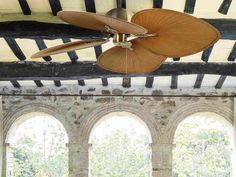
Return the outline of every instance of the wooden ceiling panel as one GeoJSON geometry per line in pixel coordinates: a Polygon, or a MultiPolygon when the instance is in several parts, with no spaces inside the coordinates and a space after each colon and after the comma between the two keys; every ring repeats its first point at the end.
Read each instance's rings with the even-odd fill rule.
{"type": "Polygon", "coordinates": [[[61,4],[63,10],[71,10],[82,11],[86,11],[84,0],[60,0],[61,4]]]}
{"type": "Polygon", "coordinates": [[[22,11],[19,3],[18,0],[0,0],[0,12],[3,13],[21,13],[22,11]]]}
{"type": "Polygon", "coordinates": [[[76,80],[62,80],[60,81],[62,85],[78,85],[78,81],[76,80]]]}
{"type": "Polygon", "coordinates": [[[32,54],[33,54],[39,51],[39,50],[35,42],[35,40],[25,39],[16,39],[16,41],[19,46],[26,57],[27,61],[43,62],[45,61],[41,58],[35,59],[31,59],[32,54]]]}
{"type": "Polygon", "coordinates": [[[131,79],[131,85],[134,86],[144,86],[146,82],[146,77],[135,77],[131,79]]]}
{"type": "Polygon", "coordinates": [[[184,88],[182,87],[187,88],[193,88],[196,80],[197,79],[197,75],[181,75],[179,76],[178,77],[178,83],[179,87],[184,88]]]}
{"type": "Polygon", "coordinates": [[[113,85],[122,85],[123,78],[119,77],[114,77],[116,78],[108,78],[108,80],[109,86],[110,84],[113,85]]]}
{"type": "Polygon", "coordinates": [[[215,86],[218,81],[220,77],[219,75],[210,75],[206,74],[206,76],[205,74],[202,82],[202,85],[200,86],[205,87],[215,87],[215,86]]]}
{"type": "Polygon", "coordinates": [[[163,8],[166,9],[176,10],[177,11],[182,12],[184,11],[185,3],[186,0],[163,0],[163,8]]]}
{"type": "Polygon", "coordinates": [[[27,0],[29,6],[32,12],[39,13],[51,13],[51,10],[50,5],[48,0],[27,0]]]}
{"type": "Polygon", "coordinates": [[[54,85],[54,82],[49,80],[41,80],[42,84],[45,86],[49,86],[54,85]]]}
{"type": "Polygon", "coordinates": [[[227,60],[234,45],[235,41],[231,40],[222,40],[218,41],[214,46],[213,49],[209,58],[209,62],[228,62],[228,60],[227,60]]]}
{"type": "Polygon", "coordinates": [[[11,87],[12,85],[10,81],[0,81],[0,87],[11,87]]]}
{"type": "Polygon", "coordinates": [[[21,85],[19,86],[36,86],[34,82],[35,81],[30,80],[28,81],[24,80],[26,81],[19,81],[17,82],[21,85]]]}
{"type": "Polygon", "coordinates": [[[202,52],[198,52],[200,53],[196,53],[196,54],[183,57],[179,60],[182,62],[202,62],[201,57],[202,56],[202,52]]]}
{"type": "Polygon", "coordinates": [[[153,8],[153,0],[145,0],[145,4],[143,0],[126,0],[126,8],[134,13],[135,13],[143,9],[153,8]]]}
{"type": "Polygon", "coordinates": [[[224,0],[216,0],[212,1],[208,0],[196,0],[195,10],[194,12],[194,16],[201,18],[236,18],[236,13],[234,9],[233,11],[233,7],[234,7],[236,8],[235,2],[231,4],[232,7],[230,7],[228,15],[225,15],[218,12],[218,10],[221,5],[223,1],[224,0]]]}
{"type": "Polygon", "coordinates": [[[6,42],[3,38],[0,38],[0,62],[10,62],[19,61],[14,54],[6,42]]]}
{"type": "Polygon", "coordinates": [[[236,18],[236,1],[234,0],[233,0],[228,11],[227,15],[225,15],[225,17],[230,18],[236,18]]]}
{"type": "Polygon", "coordinates": [[[236,77],[228,76],[225,81],[222,87],[222,88],[226,88],[230,87],[233,88],[231,87],[235,88],[236,88],[236,77]]]}
{"type": "Polygon", "coordinates": [[[95,0],[96,12],[100,14],[105,14],[110,10],[117,7],[116,0],[101,0],[103,1],[99,0],[95,0]]]}
{"type": "Polygon", "coordinates": [[[101,87],[102,83],[102,80],[100,79],[86,79],[88,80],[84,80],[86,86],[88,85],[92,86],[91,85],[97,86],[95,85],[100,85],[101,87]]]}
{"type": "Polygon", "coordinates": [[[171,84],[171,76],[158,76],[160,77],[155,77],[154,80],[153,84],[153,88],[158,88],[165,87],[170,88],[171,84]]]}

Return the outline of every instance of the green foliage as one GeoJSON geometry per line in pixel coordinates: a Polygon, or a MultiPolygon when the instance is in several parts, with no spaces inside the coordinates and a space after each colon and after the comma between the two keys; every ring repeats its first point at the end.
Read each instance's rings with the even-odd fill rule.
{"type": "Polygon", "coordinates": [[[37,173],[36,169],[34,165],[33,158],[32,158],[30,153],[27,150],[18,148],[14,148],[13,151],[14,162],[13,164],[14,174],[12,174],[12,176],[17,177],[35,177],[37,173]]]}
{"type": "Polygon", "coordinates": [[[91,163],[91,177],[125,177],[123,176],[131,177],[150,177],[150,170],[151,165],[150,158],[150,151],[148,145],[148,136],[141,136],[137,137],[133,134],[135,136],[131,137],[126,131],[119,130],[117,130],[108,135],[103,138],[93,138],[92,142],[91,163]]]}
{"type": "Polygon", "coordinates": [[[16,143],[11,149],[12,156],[11,161],[11,177],[64,177],[68,175],[68,156],[67,149],[65,146],[65,132],[59,127],[48,124],[45,130],[44,137],[44,143],[37,142],[37,138],[33,131],[29,129],[30,133],[26,133],[18,138],[16,143]]]}
{"type": "Polygon", "coordinates": [[[231,165],[230,167],[231,157],[230,158],[231,151],[230,144],[228,135],[226,130],[219,130],[213,127],[214,121],[202,123],[197,120],[194,120],[182,123],[176,132],[175,138],[175,142],[176,146],[173,152],[173,156],[174,168],[173,177],[230,177],[231,165]]]}

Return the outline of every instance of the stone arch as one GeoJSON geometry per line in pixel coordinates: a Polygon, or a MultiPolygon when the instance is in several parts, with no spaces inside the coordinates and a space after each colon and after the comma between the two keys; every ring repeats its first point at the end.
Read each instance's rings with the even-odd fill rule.
{"type": "Polygon", "coordinates": [[[179,124],[188,117],[196,113],[203,112],[211,112],[216,114],[222,117],[223,118],[232,125],[233,125],[233,110],[226,106],[222,104],[214,102],[199,102],[195,103],[189,104],[179,108],[175,113],[170,116],[168,124],[165,131],[164,138],[167,142],[168,143],[172,144],[173,142],[175,133],[179,124]]]}
{"type": "Polygon", "coordinates": [[[70,129],[69,124],[63,113],[57,108],[50,105],[47,105],[39,103],[33,103],[24,105],[18,107],[12,111],[8,112],[6,116],[4,118],[4,141],[7,141],[8,139],[10,129],[11,129],[18,120],[19,122],[22,117],[22,116],[33,113],[38,113],[45,114],[51,116],[56,119],[62,124],[65,129],[66,133],[68,137],[68,141],[70,141],[71,133],[70,129]]]}
{"type": "MultiPolygon", "coordinates": [[[[89,140],[90,134],[93,128],[100,119],[107,115],[111,113],[118,112],[126,112],[135,115],[145,123],[151,135],[152,143],[153,144],[158,144],[156,143],[160,141],[161,134],[160,129],[156,123],[155,118],[151,115],[149,111],[138,105],[121,102],[122,103],[109,103],[99,106],[89,113],[87,117],[84,118],[80,125],[79,136],[78,135],[79,148],[75,146],[75,148],[73,144],[70,144],[71,151],[71,155],[69,155],[73,158],[78,157],[79,161],[78,164],[79,168],[76,169],[78,176],[88,176],[89,174],[89,168],[88,170],[89,164],[89,140]]],[[[154,158],[152,158],[153,162],[154,158]]]]}
{"type": "Polygon", "coordinates": [[[160,129],[157,124],[156,125],[155,119],[149,112],[142,107],[137,105],[124,103],[117,103],[119,104],[113,103],[115,104],[108,104],[100,106],[95,109],[81,122],[80,139],[83,143],[88,143],[89,141],[90,134],[93,128],[100,119],[105,116],[112,113],[117,112],[126,112],[132,114],[136,116],[145,123],[151,135],[152,142],[153,144],[160,141],[161,134],[160,129]]]}

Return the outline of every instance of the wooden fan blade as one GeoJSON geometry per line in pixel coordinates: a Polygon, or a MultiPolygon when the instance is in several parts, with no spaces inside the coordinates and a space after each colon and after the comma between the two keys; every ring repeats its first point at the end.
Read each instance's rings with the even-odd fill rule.
{"type": "Polygon", "coordinates": [[[105,52],[99,57],[97,62],[99,66],[107,70],[114,71],[112,72],[127,73],[147,73],[151,72],[160,67],[160,66],[166,59],[166,57],[159,55],[157,55],[147,50],[138,44],[136,40],[132,40],[132,50],[120,47],[117,46],[110,49],[105,52]]]}
{"type": "Polygon", "coordinates": [[[42,50],[38,52],[31,56],[32,60],[34,58],[36,58],[44,57],[57,54],[71,51],[76,50],[92,47],[99,45],[101,45],[109,41],[105,39],[93,39],[91,40],[85,40],[73,42],[68,43],[64,44],[49,48],[42,50]]]}
{"type": "Polygon", "coordinates": [[[154,33],[157,35],[154,37],[140,38],[138,41],[142,46],[149,50],[158,54],[164,55],[170,57],[181,57],[199,52],[208,48],[218,41],[220,37],[218,30],[209,24],[202,20],[186,14],[170,10],[160,9],[147,9],[137,13],[132,17],[131,21],[148,29],[148,33],[152,34],[154,33]]]}
{"type": "Polygon", "coordinates": [[[63,11],[59,11],[58,15],[62,20],[70,24],[84,28],[91,29],[104,32],[107,32],[107,28],[104,26],[108,26],[113,29],[119,32],[118,33],[139,35],[147,33],[147,30],[141,26],[140,26],[136,24],[125,21],[121,19],[115,18],[109,16],[96,14],[97,13],[83,12],[63,11]]]}

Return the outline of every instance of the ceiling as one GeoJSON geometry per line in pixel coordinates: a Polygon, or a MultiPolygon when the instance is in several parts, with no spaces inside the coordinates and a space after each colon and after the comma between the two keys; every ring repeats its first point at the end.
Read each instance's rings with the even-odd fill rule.
{"type": "MultiPolygon", "coordinates": [[[[18,0],[0,0],[0,22],[19,21],[36,21],[52,23],[64,23],[52,14],[52,5],[50,0],[23,0],[28,6],[31,12],[31,15],[24,15],[24,10],[18,0]]],[[[210,51],[201,52],[196,54],[178,59],[169,58],[167,62],[203,62],[234,63],[236,62],[235,58],[229,62],[229,56],[232,56],[232,52],[236,52],[236,40],[224,39],[216,43],[210,51]]],[[[219,18],[228,19],[236,19],[236,1],[232,1],[226,14],[222,14],[219,9],[224,3],[230,2],[226,0],[216,0],[212,1],[200,0],[190,0],[196,4],[190,6],[194,7],[193,15],[200,18],[213,19],[219,18]]],[[[25,57],[27,62],[35,61],[38,62],[46,62],[43,58],[31,60],[30,57],[33,53],[39,51],[39,47],[34,39],[18,38],[14,38],[19,50],[22,52],[25,57]]],[[[16,55],[6,39],[4,38],[0,38],[0,62],[19,62],[19,56],[16,55]]],[[[67,10],[86,11],[86,3],[91,2],[92,1],[80,0],[60,0],[59,2],[63,10],[67,10]]],[[[154,0],[126,0],[126,8],[134,13],[140,10],[153,7],[154,0]]],[[[104,14],[111,9],[117,7],[117,0],[94,0],[94,3],[97,13],[104,14]]],[[[186,0],[163,0],[162,8],[175,10],[182,12],[187,12],[186,7],[186,0]]],[[[177,87],[189,87],[193,88],[199,78],[199,74],[193,74],[189,75],[178,76],[177,87]]],[[[96,61],[96,50],[92,48],[77,51],[73,54],[78,57],[78,61],[84,62],[87,61],[96,61]]],[[[202,79],[201,84],[202,87],[216,87],[217,84],[222,76],[217,74],[211,75],[206,74],[202,79]]],[[[173,76],[156,76],[153,80],[152,86],[171,87],[173,76]]],[[[230,76],[224,78],[224,80],[220,88],[231,87],[236,89],[236,77],[230,76]]],[[[52,62],[57,62],[62,63],[71,61],[71,56],[66,53],[52,56],[52,62]]],[[[59,39],[48,39],[43,41],[46,47],[49,47],[64,43],[63,36],[59,39]]],[[[146,77],[131,78],[132,84],[144,87],[146,82],[146,77]]],[[[123,77],[119,77],[118,79],[108,78],[108,84],[122,84],[123,77]]],[[[22,86],[36,86],[35,81],[29,80],[31,81],[16,81],[22,86]]],[[[91,84],[98,85],[102,83],[101,79],[90,80],[85,80],[85,84],[91,84]]],[[[11,81],[0,81],[0,87],[9,87],[13,86],[11,81]]],[[[65,80],[60,82],[63,84],[78,84],[78,80],[65,80]]],[[[41,80],[42,84],[46,86],[55,84],[53,80],[41,80]]],[[[113,46],[111,42],[101,46],[103,52],[105,51],[113,46]]],[[[69,39],[72,41],[79,40],[77,39],[69,39]]]]}

